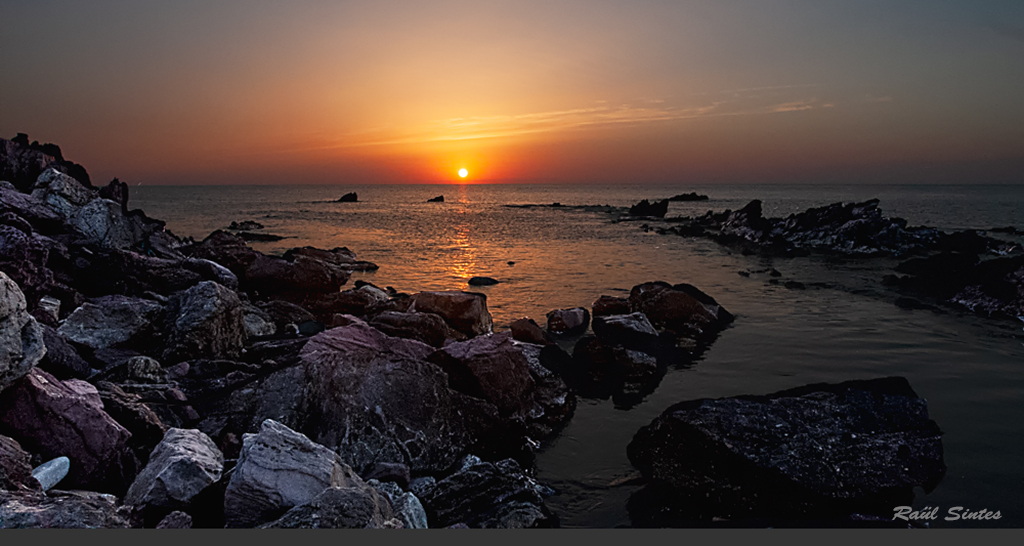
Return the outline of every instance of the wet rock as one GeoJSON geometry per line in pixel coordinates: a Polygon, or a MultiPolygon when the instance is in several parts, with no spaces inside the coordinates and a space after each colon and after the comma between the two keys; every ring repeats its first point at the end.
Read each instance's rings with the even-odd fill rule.
{"type": "Polygon", "coordinates": [[[23,446],[48,458],[67,456],[71,459],[71,470],[67,479],[68,486],[121,494],[134,477],[136,460],[126,445],[131,434],[104,411],[101,399],[95,387],[83,381],[74,379],[61,381],[39,369],[33,369],[30,373],[6,390],[0,398],[0,430],[19,439],[23,446]]]}
{"type": "Polygon", "coordinates": [[[630,207],[629,212],[629,216],[640,217],[656,217],[663,218],[667,213],[669,200],[665,199],[652,203],[645,199],[630,207]]]}
{"type": "Polygon", "coordinates": [[[392,521],[394,514],[387,496],[381,494],[371,487],[363,485],[352,487],[329,487],[307,503],[292,508],[277,520],[261,526],[260,528],[317,529],[376,529],[397,527],[392,521]]]}
{"type": "Polygon", "coordinates": [[[544,346],[521,342],[514,342],[514,346],[523,354],[529,366],[530,375],[534,382],[533,401],[534,405],[529,414],[527,424],[530,437],[541,439],[549,437],[555,430],[561,427],[571,418],[576,406],[576,398],[559,375],[549,368],[551,357],[545,352],[562,351],[555,345],[544,346]]]}
{"type": "Polygon", "coordinates": [[[427,202],[444,202],[444,198],[443,194],[438,196],[427,200],[427,202]]]}
{"type": "Polygon", "coordinates": [[[223,454],[209,437],[197,430],[191,429],[170,428],[149,458],[149,462],[136,478],[124,498],[124,504],[139,507],[173,509],[186,509],[203,490],[219,480],[224,466],[223,454]]]}
{"type": "Polygon", "coordinates": [[[438,348],[444,346],[449,340],[466,340],[466,335],[453,329],[438,315],[431,313],[404,313],[392,311],[385,311],[375,316],[369,321],[369,325],[390,336],[416,340],[438,348]]]}
{"type": "Polygon", "coordinates": [[[0,393],[18,380],[28,374],[33,367],[41,361],[46,351],[43,329],[32,316],[27,313],[25,298],[17,284],[4,273],[0,271],[0,393]]]}
{"type": "Polygon", "coordinates": [[[173,296],[168,308],[168,316],[173,317],[169,327],[168,346],[164,353],[164,360],[172,362],[200,357],[213,358],[238,356],[245,342],[246,334],[241,303],[236,293],[212,281],[206,281],[173,296]]]}
{"type": "Polygon", "coordinates": [[[666,329],[676,334],[700,337],[712,336],[732,322],[733,316],[721,306],[711,297],[689,284],[670,285],[661,281],[645,283],[632,288],[629,299],[633,312],[642,312],[655,327],[666,329]]]}
{"type": "Polygon", "coordinates": [[[86,491],[14,492],[0,491],[0,528],[7,529],[45,528],[56,529],[101,529],[130,528],[129,523],[119,509],[117,498],[112,495],[86,491]]]}
{"type": "Polygon", "coordinates": [[[1024,255],[981,260],[974,254],[952,253],[946,252],[923,258],[915,258],[899,264],[896,271],[910,274],[904,277],[890,276],[886,278],[889,284],[894,285],[904,292],[964,308],[985,316],[1014,319],[1024,315],[1024,255]]]}
{"type": "Polygon", "coordinates": [[[590,314],[588,310],[581,307],[569,309],[559,309],[553,310],[547,313],[547,328],[548,332],[558,335],[570,335],[579,334],[585,332],[590,323],[590,314]]]}
{"type": "Polygon", "coordinates": [[[257,434],[247,434],[243,439],[242,453],[233,471],[225,493],[225,519],[228,527],[252,527],[277,518],[292,508],[309,503],[328,488],[358,487],[364,484],[340,458],[338,454],[281,424],[271,420],[265,420],[257,434]]]}
{"type": "Polygon", "coordinates": [[[451,326],[466,335],[471,337],[492,332],[492,320],[486,304],[486,294],[458,291],[442,291],[440,292],[420,292],[411,296],[413,304],[409,311],[438,314],[451,326]]]}
{"type": "Polygon", "coordinates": [[[164,307],[159,303],[152,300],[115,295],[97,298],[84,304],[73,312],[57,330],[70,340],[94,349],[102,349],[117,346],[144,346],[152,335],[153,330],[163,317],[164,307]]]}
{"type": "Polygon", "coordinates": [[[510,324],[510,330],[514,339],[519,341],[541,345],[547,345],[553,343],[540,326],[533,320],[527,317],[525,317],[515,321],[510,324]]]}
{"type": "Polygon", "coordinates": [[[467,282],[470,286],[488,286],[498,284],[501,282],[491,277],[485,277],[479,276],[470,278],[467,282]]]}
{"type": "Polygon", "coordinates": [[[639,312],[628,314],[610,315],[595,317],[593,325],[594,333],[602,343],[613,346],[617,345],[636,350],[645,350],[650,353],[656,348],[659,340],[657,332],[645,315],[639,312]]]}
{"type": "Polygon", "coordinates": [[[626,451],[631,461],[661,493],[662,507],[631,500],[630,512],[635,522],[646,526],[672,523],[658,518],[658,514],[692,519],[772,517],[776,518],[831,517],[854,513],[891,515],[892,507],[911,503],[914,486],[930,491],[941,479],[945,470],[942,456],[941,431],[928,417],[926,401],[919,399],[903,377],[830,384],[816,384],[767,395],[691,401],[676,404],[636,434],[626,451]]]}
{"type": "Polygon", "coordinates": [[[70,458],[62,456],[46,462],[32,470],[32,476],[39,484],[42,491],[47,491],[51,489],[67,476],[70,469],[70,458]]]}
{"type": "Polygon", "coordinates": [[[595,318],[599,316],[629,314],[631,311],[630,304],[628,298],[622,298],[602,295],[592,304],[592,314],[595,318]]]}
{"type": "Polygon", "coordinates": [[[492,402],[502,415],[524,418],[529,414],[533,406],[534,382],[530,374],[530,368],[525,356],[513,343],[511,337],[506,333],[474,337],[467,341],[450,343],[430,356],[430,361],[441,366],[448,375],[450,385],[455,389],[466,394],[492,402]]]}
{"type": "Polygon", "coordinates": [[[421,500],[432,527],[447,527],[461,522],[472,528],[524,528],[557,527],[557,518],[545,507],[541,492],[546,489],[526,475],[515,461],[508,459],[496,463],[484,462],[475,457],[467,457],[461,469],[437,483],[425,492],[421,500]]]}
{"type": "Polygon", "coordinates": [[[0,435],[0,491],[40,490],[40,484],[32,475],[31,457],[29,453],[25,452],[17,441],[6,436],[0,435]]]}
{"type": "Polygon", "coordinates": [[[336,201],[339,202],[358,202],[357,192],[351,192],[345,194],[336,201]]]}
{"type": "Polygon", "coordinates": [[[346,271],[372,271],[378,269],[377,265],[371,262],[358,260],[356,254],[346,247],[336,247],[330,250],[325,250],[307,246],[308,247],[293,248],[284,253],[283,257],[287,260],[293,260],[298,256],[305,256],[337,266],[346,271]]]}

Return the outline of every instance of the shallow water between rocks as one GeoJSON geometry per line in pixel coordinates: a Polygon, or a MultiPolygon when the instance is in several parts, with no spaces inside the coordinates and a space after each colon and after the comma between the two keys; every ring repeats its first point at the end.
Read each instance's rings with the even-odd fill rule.
{"type": "MultiPolygon", "coordinates": [[[[233,221],[256,220],[265,226],[262,232],[287,237],[277,242],[249,243],[262,252],[279,253],[296,246],[349,247],[361,259],[377,263],[381,269],[352,277],[406,292],[459,289],[485,293],[497,330],[526,315],[543,325],[547,310],[590,305],[600,295],[626,296],[633,285],[655,280],[694,284],[736,315],[736,319],[693,365],[669,369],[654,391],[635,404],[581,397],[573,419],[556,437],[544,442],[536,455],[537,478],[559,491],[547,501],[563,527],[607,528],[632,525],[626,507],[638,474],[626,458],[626,447],[636,431],[674,403],[691,399],[767,393],[807,384],[900,375],[928,402],[930,415],[942,429],[947,475],[933,492],[917,491],[913,507],[938,506],[943,515],[950,506],[1001,511],[996,521],[934,521],[934,527],[1022,527],[1024,519],[1024,322],[988,319],[946,307],[938,311],[901,309],[893,303],[899,295],[879,282],[897,262],[889,259],[773,258],[746,256],[708,240],[642,231],[642,222],[616,222],[618,214],[579,205],[626,207],[642,199],[659,199],[690,191],[710,195],[708,202],[671,202],[668,217],[740,208],[751,199],[762,199],[766,217],[783,216],[815,206],[878,198],[884,214],[947,230],[1013,225],[1024,229],[1024,186],[713,186],[339,185],[335,186],[132,186],[129,205],[165,222],[173,234],[201,238],[233,221]],[[476,275],[499,279],[498,285],[470,287],[465,282],[476,275]],[[335,200],[353,190],[360,201],[342,204],[335,200]],[[773,268],[782,273],[775,285],[764,271],[773,268]],[[782,282],[801,281],[807,289],[787,289],[782,282]],[[554,203],[564,207],[509,207],[554,203]],[[444,194],[443,204],[426,200],[444,194]]],[[[573,339],[561,343],[571,350],[573,339]]]]}

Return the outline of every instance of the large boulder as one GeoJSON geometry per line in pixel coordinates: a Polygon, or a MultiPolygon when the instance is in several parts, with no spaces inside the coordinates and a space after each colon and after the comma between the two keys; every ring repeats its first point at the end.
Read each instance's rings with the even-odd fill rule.
{"type": "Polygon", "coordinates": [[[69,218],[80,208],[97,198],[95,191],[82,185],[79,181],[63,173],[51,168],[40,174],[31,192],[31,196],[45,203],[55,212],[65,219],[69,218]]]}
{"type": "Polygon", "coordinates": [[[631,349],[652,352],[658,342],[658,334],[654,327],[642,312],[628,314],[599,316],[594,318],[593,327],[594,333],[602,343],[609,345],[619,345],[631,349]]]}
{"type": "Polygon", "coordinates": [[[491,316],[487,309],[485,294],[458,291],[443,291],[439,292],[420,292],[412,295],[413,303],[410,311],[438,314],[450,325],[455,329],[470,337],[484,334],[491,333],[493,328],[491,316]]]}
{"type": "Polygon", "coordinates": [[[557,519],[544,504],[544,495],[552,492],[525,474],[518,463],[510,459],[503,460],[496,463],[484,462],[474,456],[468,456],[464,460],[460,470],[441,480],[425,491],[420,499],[426,511],[431,527],[447,527],[461,523],[472,528],[522,528],[557,527],[557,519]]]}
{"type": "Polygon", "coordinates": [[[451,328],[440,316],[432,313],[406,313],[395,311],[385,311],[374,316],[369,322],[371,326],[390,336],[416,340],[435,347],[442,347],[447,342],[454,340],[465,340],[467,336],[451,328]]]}
{"type": "Polygon", "coordinates": [[[389,301],[389,296],[382,291],[371,286],[361,286],[363,287],[337,292],[328,293],[305,299],[304,306],[316,315],[321,322],[329,322],[329,318],[336,314],[345,314],[360,317],[365,317],[377,306],[389,301]]]}
{"type": "Polygon", "coordinates": [[[164,306],[158,302],[153,300],[114,295],[97,298],[84,304],[69,315],[58,331],[70,340],[94,349],[102,349],[118,346],[147,346],[163,316],[164,306]]]}
{"type": "Polygon", "coordinates": [[[87,491],[12,492],[0,490],[0,529],[19,529],[38,528],[61,529],[101,529],[130,528],[130,523],[113,495],[87,491]]]}
{"type": "Polygon", "coordinates": [[[168,305],[170,321],[168,341],[163,357],[165,361],[184,360],[192,358],[212,358],[237,356],[244,345],[246,337],[245,325],[241,302],[235,292],[212,281],[205,281],[175,295],[168,305]]]}
{"type": "Polygon", "coordinates": [[[110,415],[116,422],[126,428],[132,434],[127,444],[141,461],[147,461],[153,450],[163,439],[168,428],[159,417],[143,400],[141,395],[134,393],[127,393],[115,384],[105,381],[97,381],[96,386],[103,403],[104,411],[110,415]]]}
{"type": "Polygon", "coordinates": [[[205,489],[220,479],[224,464],[223,454],[209,437],[198,430],[171,428],[153,451],[146,466],[138,475],[124,497],[125,505],[159,508],[170,510],[185,508],[205,489]]]}
{"type": "Polygon", "coordinates": [[[0,430],[17,439],[28,449],[50,459],[66,455],[71,461],[71,469],[66,481],[69,486],[118,494],[123,493],[135,476],[137,462],[127,445],[131,434],[105,412],[98,390],[90,384],[76,379],[61,381],[37,368],[5,391],[0,398],[0,430]]]}
{"type": "Polygon", "coordinates": [[[365,486],[361,479],[342,461],[338,454],[281,424],[271,420],[265,420],[258,434],[245,434],[241,455],[233,471],[225,493],[224,505],[227,527],[251,527],[276,519],[292,508],[309,503],[328,488],[356,487],[365,486]]]}
{"type": "Polygon", "coordinates": [[[450,343],[430,356],[430,360],[443,368],[448,375],[450,385],[458,391],[489,401],[495,405],[503,416],[512,416],[526,419],[533,409],[535,384],[530,373],[530,365],[521,350],[513,344],[511,337],[507,332],[476,337],[466,341],[450,343]]]}
{"type": "Polygon", "coordinates": [[[128,249],[140,243],[151,233],[163,227],[163,222],[148,220],[142,215],[124,214],[119,203],[107,199],[97,198],[74,210],[69,214],[68,223],[72,229],[80,235],[83,243],[106,248],[128,249]]]}
{"type": "Polygon", "coordinates": [[[44,233],[51,234],[63,231],[63,218],[45,203],[40,200],[11,188],[0,186],[0,211],[13,213],[29,222],[34,229],[44,233]]]}
{"type": "Polygon", "coordinates": [[[179,258],[175,259],[152,257],[120,249],[98,249],[94,252],[77,256],[74,262],[74,286],[88,295],[118,294],[141,297],[149,293],[168,295],[190,288],[203,281],[214,281],[231,289],[238,289],[238,279],[231,271],[209,260],[194,258],[179,258]]]}
{"type": "Polygon", "coordinates": [[[0,272],[4,273],[16,282],[30,301],[37,301],[40,296],[49,293],[54,283],[53,271],[48,267],[49,249],[42,238],[11,225],[0,224],[0,272]]]}
{"type": "Polygon", "coordinates": [[[632,311],[643,313],[655,327],[668,330],[675,334],[704,338],[711,337],[733,321],[733,316],[711,297],[689,284],[671,285],[661,281],[644,283],[633,287],[629,299],[632,311]]]}
{"type": "Polygon", "coordinates": [[[816,384],[767,395],[686,401],[669,407],[662,415],[638,431],[626,450],[631,461],[659,492],[660,506],[647,506],[638,499],[631,501],[631,513],[638,524],[660,524],[651,514],[673,514],[690,519],[775,517],[779,518],[832,517],[858,513],[890,515],[893,506],[910,504],[915,486],[930,491],[945,473],[940,429],[928,416],[926,400],[918,398],[904,378],[893,377],[835,384],[816,384]]]}
{"type": "Polygon", "coordinates": [[[93,371],[89,363],[81,357],[77,350],[72,346],[68,339],[55,329],[46,325],[40,325],[43,332],[43,338],[46,349],[45,355],[38,365],[45,370],[59,379],[68,379],[72,378],[85,379],[89,377],[93,371]]]}
{"type": "Polygon", "coordinates": [[[592,304],[592,314],[595,318],[600,316],[611,315],[629,314],[631,310],[630,304],[628,298],[624,298],[602,295],[592,304]]]}
{"type": "Polygon", "coordinates": [[[291,261],[281,258],[259,254],[247,268],[242,286],[246,290],[261,298],[279,297],[283,299],[301,299],[310,294],[330,294],[338,291],[349,279],[348,271],[332,263],[319,260],[308,255],[295,255],[291,261]]]}
{"type": "Polygon", "coordinates": [[[42,328],[33,317],[27,313],[25,298],[17,284],[4,273],[0,271],[0,391],[3,391],[20,378],[26,375],[42,359],[46,352],[42,328]]]}
{"type": "Polygon", "coordinates": [[[244,240],[230,233],[219,230],[212,233],[203,241],[188,248],[183,248],[182,252],[191,257],[210,260],[223,266],[235,274],[240,281],[244,279],[248,268],[262,254],[249,247],[244,240]]]}
{"type": "Polygon", "coordinates": [[[414,472],[438,472],[450,467],[473,448],[500,452],[520,448],[523,444],[522,434],[500,418],[494,404],[450,389],[448,375],[439,367],[426,360],[435,349],[420,342],[388,336],[362,323],[324,331],[311,338],[300,353],[308,393],[308,414],[305,430],[313,439],[341,453],[350,464],[360,472],[382,462],[406,464],[414,472]]]}

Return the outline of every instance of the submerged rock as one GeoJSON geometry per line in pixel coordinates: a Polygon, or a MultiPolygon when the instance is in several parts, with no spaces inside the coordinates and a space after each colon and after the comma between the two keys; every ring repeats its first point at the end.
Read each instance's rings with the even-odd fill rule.
{"type": "Polygon", "coordinates": [[[914,486],[930,491],[945,473],[940,429],[928,416],[926,400],[918,398],[905,379],[894,377],[834,384],[816,384],[767,395],[689,401],[674,405],[637,433],[626,450],[630,460],[652,484],[631,500],[630,513],[637,525],[663,525],[687,519],[839,517],[853,513],[891,515],[892,507],[911,503],[914,486]]]}

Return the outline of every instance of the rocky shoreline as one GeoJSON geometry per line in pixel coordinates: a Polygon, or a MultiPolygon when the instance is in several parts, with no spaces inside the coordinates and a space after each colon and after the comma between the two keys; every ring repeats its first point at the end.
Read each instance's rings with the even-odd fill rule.
{"type": "MultiPolygon", "coordinates": [[[[55,145],[29,145],[20,137],[0,144],[5,181],[0,186],[0,528],[463,528],[557,527],[559,518],[544,503],[555,491],[534,479],[534,452],[571,420],[578,397],[609,398],[628,408],[654,390],[669,367],[693,362],[735,318],[713,298],[690,284],[640,283],[624,298],[603,296],[588,307],[551,310],[545,328],[525,318],[496,333],[484,294],[462,291],[403,293],[361,282],[345,289],[352,272],[377,269],[347,249],[294,248],[278,257],[255,251],[240,235],[260,228],[238,222],[199,241],[179,239],[141,211],[128,209],[129,187],[116,179],[102,189],[93,187],[83,168],[51,154],[55,145]],[[571,355],[554,341],[574,341],[571,355]]],[[[906,500],[916,486],[934,487],[943,475],[941,433],[905,380],[891,379],[812,386],[767,396],[682,402],[636,434],[628,454],[647,484],[629,503],[636,526],[710,524],[718,518],[769,523],[804,518],[836,522],[881,522],[895,499],[906,500]]],[[[744,216],[710,220],[732,235],[772,248],[777,242],[746,235],[762,221],[749,206],[744,216]]]]}

